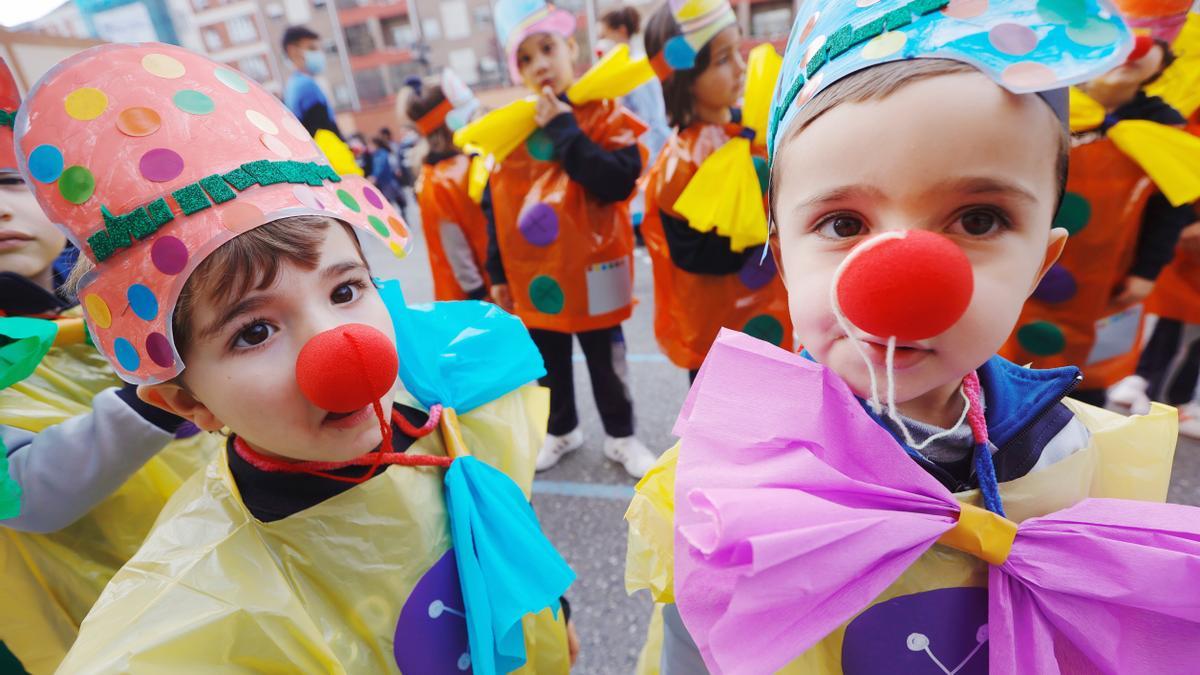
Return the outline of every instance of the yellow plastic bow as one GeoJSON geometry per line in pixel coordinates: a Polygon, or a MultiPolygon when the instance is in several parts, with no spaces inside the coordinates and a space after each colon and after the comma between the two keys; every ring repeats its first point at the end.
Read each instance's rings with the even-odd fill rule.
{"type": "MultiPolygon", "coordinates": [[[[490,157],[499,163],[525,141],[538,127],[535,121],[536,97],[528,96],[497,109],[457,131],[454,136],[454,143],[464,149],[470,148],[485,157],[490,157]]],[[[576,81],[566,92],[567,99],[577,105],[594,101],[622,97],[656,76],[646,57],[631,59],[627,45],[620,45],[606,55],[576,81]]]]}
{"type": "Polygon", "coordinates": [[[466,148],[467,154],[472,155],[468,171],[468,195],[477,204],[481,203],[491,172],[491,161],[483,157],[481,153],[473,148],[466,148]]]}
{"type": "Polygon", "coordinates": [[[331,167],[340,175],[352,175],[363,176],[363,170],[356,162],[353,153],[346,144],[335,134],[331,131],[326,129],[319,129],[314,136],[315,143],[329,161],[331,167]]]}
{"type": "MultiPolygon", "coordinates": [[[[729,237],[732,251],[739,252],[766,242],[768,233],[766,217],[762,201],[764,191],[751,150],[752,140],[739,136],[729,140],[704,160],[673,206],[674,211],[686,219],[690,227],[700,232],[716,231],[721,236],[729,237]]],[[[755,132],[753,144],[765,145],[770,101],[781,67],[782,59],[771,44],[762,44],[752,49],[748,59],[742,124],[755,132]]]]}
{"type": "Polygon", "coordinates": [[[1177,59],[1151,84],[1146,87],[1146,92],[1151,95],[1160,97],[1186,117],[1190,117],[1200,106],[1200,14],[1190,13],[1184,27],[1171,46],[1177,59]]]}
{"type": "Polygon", "coordinates": [[[992,565],[1002,565],[1009,556],[1018,528],[1017,523],[972,504],[960,503],[961,508],[956,525],[939,538],[938,543],[969,554],[992,565]]]}
{"type": "MultiPolygon", "coordinates": [[[[1108,129],[1106,135],[1122,152],[1141,167],[1173,206],[1180,206],[1200,199],[1200,138],[1179,128],[1147,120],[1121,120],[1108,129]]],[[[1071,131],[1083,131],[1098,127],[1104,118],[1104,108],[1078,89],[1071,88],[1071,131]]]]}

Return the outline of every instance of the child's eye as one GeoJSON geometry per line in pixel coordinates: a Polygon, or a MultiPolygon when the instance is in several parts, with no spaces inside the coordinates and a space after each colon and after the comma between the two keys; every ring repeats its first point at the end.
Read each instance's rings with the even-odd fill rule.
{"type": "Polygon", "coordinates": [[[330,298],[333,304],[345,304],[354,301],[360,296],[364,284],[361,282],[354,281],[342,283],[331,292],[330,298]]]}
{"type": "Polygon", "coordinates": [[[239,331],[235,339],[234,347],[243,349],[254,347],[263,343],[277,330],[268,323],[262,320],[255,320],[239,331]]]}
{"type": "Polygon", "coordinates": [[[818,224],[815,230],[819,235],[831,239],[844,239],[862,235],[867,228],[861,218],[848,214],[838,214],[827,218],[818,224]]]}
{"type": "Polygon", "coordinates": [[[1008,222],[1004,215],[991,208],[974,208],[963,213],[950,228],[951,232],[960,233],[975,237],[984,237],[995,234],[1008,226],[1008,222]]]}

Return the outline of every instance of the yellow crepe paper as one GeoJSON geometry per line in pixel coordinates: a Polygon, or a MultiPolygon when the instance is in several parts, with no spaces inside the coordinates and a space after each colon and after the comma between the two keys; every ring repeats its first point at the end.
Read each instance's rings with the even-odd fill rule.
{"type": "MultiPolygon", "coordinates": [[[[528,96],[495,110],[457,131],[453,141],[461,148],[471,148],[486,157],[501,161],[524,142],[538,127],[534,119],[536,108],[536,97],[528,96]]],[[[610,52],[577,80],[566,92],[568,100],[577,105],[594,101],[622,97],[654,77],[654,72],[646,58],[631,59],[627,45],[621,45],[610,52]]]]}
{"type": "Polygon", "coordinates": [[[1075,133],[1087,131],[1097,128],[1105,121],[1105,111],[1103,106],[1077,88],[1072,86],[1069,90],[1069,124],[1071,132],[1075,133]]]}
{"type": "Polygon", "coordinates": [[[1200,14],[1190,13],[1184,27],[1171,46],[1177,58],[1162,74],[1156,81],[1146,87],[1146,92],[1150,95],[1159,96],[1186,117],[1190,117],[1200,106],[1200,14]]]}
{"type": "Polygon", "coordinates": [[[1126,120],[1118,123],[1108,130],[1108,136],[1120,150],[1140,165],[1174,207],[1200,200],[1200,139],[1181,129],[1145,120],[1126,120]]]}
{"type": "Polygon", "coordinates": [[[755,145],[765,146],[771,100],[782,65],[782,58],[771,44],[765,43],[757,46],[749,52],[743,108],[743,125],[756,131],[755,145]]]}

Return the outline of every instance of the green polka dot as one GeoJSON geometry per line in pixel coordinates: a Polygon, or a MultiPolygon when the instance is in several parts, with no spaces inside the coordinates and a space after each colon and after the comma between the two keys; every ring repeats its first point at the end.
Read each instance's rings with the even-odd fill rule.
{"type": "Polygon", "coordinates": [[[384,238],[389,238],[390,234],[388,229],[381,219],[373,215],[368,217],[368,221],[380,236],[384,238]]]}
{"type": "Polygon", "coordinates": [[[1090,204],[1086,198],[1076,193],[1069,192],[1064,195],[1062,203],[1052,226],[1066,229],[1070,235],[1074,235],[1083,229],[1089,222],[1092,210],[1090,204]]]}
{"type": "Polygon", "coordinates": [[[215,105],[212,99],[204,93],[195,90],[185,89],[176,93],[173,98],[176,107],[185,112],[196,115],[205,115],[211,113],[215,109],[215,105]]]}
{"type": "Polygon", "coordinates": [[[766,195],[769,185],[769,167],[765,158],[754,156],[753,161],[759,182],[761,192],[766,195]]]}
{"type": "Polygon", "coordinates": [[[783,339],[784,331],[783,327],[778,320],[769,315],[760,315],[753,318],[746,323],[742,330],[746,334],[777,346],[781,344],[783,339]]]}
{"type": "Polygon", "coordinates": [[[249,86],[245,79],[235,72],[231,70],[223,68],[218,68],[215,72],[216,78],[226,86],[239,93],[247,93],[249,90],[249,86]]]}
{"type": "Polygon", "coordinates": [[[1055,24],[1082,25],[1089,17],[1086,3],[1081,0],[1038,0],[1036,7],[1036,11],[1045,22],[1055,24]]]}
{"type": "Polygon", "coordinates": [[[554,157],[554,150],[553,143],[549,136],[542,129],[538,129],[534,133],[530,135],[525,144],[528,152],[534,159],[542,161],[551,161],[554,157]]]}
{"type": "Polygon", "coordinates": [[[95,187],[95,179],[93,175],[87,168],[77,165],[66,168],[58,179],[58,186],[61,194],[67,201],[76,204],[81,204],[87,201],[93,194],[95,187]]]}
{"type": "Polygon", "coordinates": [[[1061,329],[1052,323],[1041,321],[1037,321],[1021,327],[1017,333],[1017,340],[1021,347],[1030,353],[1039,356],[1051,356],[1062,352],[1066,345],[1065,337],[1061,329]]]}
{"type": "Polygon", "coordinates": [[[338,189],[337,195],[342,203],[348,208],[357,213],[361,211],[361,207],[351,194],[344,190],[338,189]]]}
{"type": "Polygon", "coordinates": [[[532,280],[529,287],[529,293],[532,304],[540,312],[553,315],[560,313],[564,307],[565,299],[561,286],[552,278],[542,274],[532,280]]]}

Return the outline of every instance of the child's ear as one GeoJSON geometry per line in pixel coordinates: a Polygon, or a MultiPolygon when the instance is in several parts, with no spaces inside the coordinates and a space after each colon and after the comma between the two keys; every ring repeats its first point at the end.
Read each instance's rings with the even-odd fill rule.
{"type": "Polygon", "coordinates": [[[570,57],[573,63],[578,61],[579,55],[579,46],[575,38],[572,36],[566,38],[567,47],[569,51],[570,57]]]}
{"type": "Polygon", "coordinates": [[[778,230],[771,224],[769,233],[768,244],[770,252],[775,264],[777,272],[786,290],[787,288],[787,281],[785,271],[782,262],[780,242],[778,230]]]}
{"type": "Polygon", "coordinates": [[[1052,228],[1050,232],[1050,236],[1042,266],[1031,287],[1027,295],[1031,296],[1040,284],[1044,277],[1061,256],[1068,241],[1069,233],[1065,228],[1052,228]]]}
{"type": "Polygon", "coordinates": [[[137,389],[138,397],[145,402],[191,422],[203,430],[211,432],[220,430],[225,426],[207,407],[180,385],[170,382],[148,385],[139,385],[137,389]]]}

